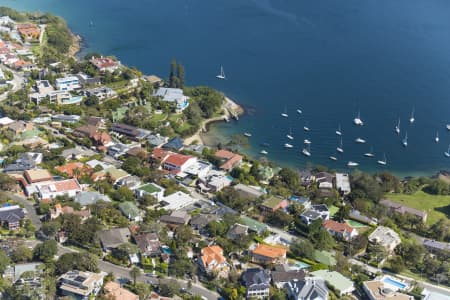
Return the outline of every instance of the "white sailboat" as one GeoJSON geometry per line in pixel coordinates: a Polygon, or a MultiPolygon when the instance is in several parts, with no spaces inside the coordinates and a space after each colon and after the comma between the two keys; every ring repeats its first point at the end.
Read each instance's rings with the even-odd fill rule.
{"type": "Polygon", "coordinates": [[[415,122],[415,117],[414,116],[415,110],[414,107],[411,113],[410,119],[409,120],[411,124],[415,122]]]}
{"type": "Polygon", "coordinates": [[[408,143],[407,139],[408,139],[407,131],[404,138],[402,141],[403,146],[406,147],[407,147],[408,143]]]}
{"type": "Polygon", "coordinates": [[[445,151],[444,154],[446,157],[450,157],[450,144],[449,147],[446,153],[445,151]]]}
{"type": "Polygon", "coordinates": [[[353,121],[355,125],[359,126],[363,126],[364,124],[360,116],[360,111],[358,111],[358,113],[357,117],[355,117],[353,121]]]}
{"type": "Polygon", "coordinates": [[[303,148],[302,153],[304,155],[308,157],[312,156],[311,155],[310,149],[310,145],[309,143],[307,148],[303,148]]]}
{"type": "Polygon", "coordinates": [[[283,113],[281,113],[281,116],[287,118],[288,116],[286,108],[286,106],[283,113]]]}
{"type": "Polygon", "coordinates": [[[329,159],[335,161],[337,161],[337,157],[333,156],[329,156],[329,159]]]}
{"type": "Polygon", "coordinates": [[[305,132],[306,130],[307,132],[311,130],[310,129],[308,126],[308,123],[306,122],[303,128],[305,132]]]}
{"type": "Polygon", "coordinates": [[[374,147],[371,147],[369,152],[365,153],[364,156],[367,157],[374,157],[373,148],[374,147]]]}
{"type": "Polygon", "coordinates": [[[355,167],[359,166],[359,163],[351,161],[350,160],[347,164],[348,167],[355,167]]]}
{"type": "Polygon", "coordinates": [[[336,135],[341,136],[342,135],[341,126],[339,123],[338,127],[339,128],[335,131],[336,135]]]}
{"type": "Polygon", "coordinates": [[[298,114],[302,114],[302,110],[300,109],[298,109],[296,110],[298,114]]]}
{"type": "Polygon", "coordinates": [[[399,117],[398,123],[395,128],[395,132],[398,134],[400,134],[400,119],[399,117]]]}
{"type": "Polygon", "coordinates": [[[437,131],[436,133],[435,142],[438,143],[440,139],[439,140],[439,135],[437,131]]]}
{"type": "Polygon", "coordinates": [[[387,165],[387,161],[385,153],[384,155],[384,159],[382,160],[378,160],[377,163],[381,165],[387,165]]]}
{"type": "Polygon", "coordinates": [[[245,131],[244,136],[249,137],[253,136],[252,135],[251,133],[247,132],[246,133],[245,131]]]}
{"type": "Polygon", "coordinates": [[[264,155],[267,155],[269,153],[265,150],[261,150],[260,153],[264,155]]]}
{"type": "Polygon", "coordinates": [[[343,147],[343,142],[341,137],[340,144],[336,149],[339,153],[343,153],[344,152],[343,147]]]}
{"type": "Polygon", "coordinates": [[[311,144],[311,141],[307,139],[304,139],[304,144],[311,144]]]}
{"type": "Polygon", "coordinates": [[[292,130],[290,127],[290,131],[289,134],[286,135],[287,138],[291,140],[295,139],[294,138],[292,135],[292,130]]]}
{"type": "Polygon", "coordinates": [[[357,143],[362,143],[360,144],[366,143],[366,140],[363,139],[358,137],[358,138],[355,139],[356,144],[357,143]]]}
{"type": "Polygon", "coordinates": [[[289,144],[290,143],[285,143],[284,146],[286,148],[293,148],[293,145],[289,144]]]}
{"type": "Polygon", "coordinates": [[[446,126],[447,130],[449,130],[450,132],[450,124],[447,124],[446,126]]]}
{"type": "Polygon", "coordinates": [[[223,80],[227,78],[226,77],[224,71],[223,66],[221,66],[220,74],[215,76],[217,77],[216,78],[223,80]]]}

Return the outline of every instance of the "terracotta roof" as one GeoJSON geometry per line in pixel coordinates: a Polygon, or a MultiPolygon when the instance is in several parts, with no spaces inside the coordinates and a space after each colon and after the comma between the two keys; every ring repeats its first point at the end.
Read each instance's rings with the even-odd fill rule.
{"type": "Polygon", "coordinates": [[[112,59],[107,57],[102,57],[98,58],[95,58],[91,59],[91,62],[98,68],[104,68],[113,67],[117,65],[118,65],[118,63],[112,59]]]}
{"type": "Polygon", "coordinates": [[[240,155],[226,150],[218,150],[215,154],[215,156],[221,159],[225,159],[227,161],[221,165],[220,168],[226,170],[230,170],[239,162],[244,158],[240,155]]]}
{"type": "Polygon", "coordinates": [[[77,180],[73,179],[69,179],[67,180],[59,181],[51,183],[55,188],[56,192],[64,191],[81,189],[79,184],[77,180]]]}
{"type": "Polygon", "coordinates": [[[176,166],[181,166],[186,163],[189,159],[193,158],[192,156],[184,155],[176,153],[172,154],[171,154],[165,159],[164,163],[167,163],[176,166]]]}
{"type": "Polygon", "coordinates": [[[81,172],[79,173],[82,174],[90,171],[91,169],[89,166],[84,164],[80,162],[72,162],[64,165],[55,167],[56,170],[62,173],[65,173],[71,177],[74,176],[74,170],[77,169],[81,172]]]}
{"type": "Polygon", "coordinates": [[[106,294],[106,298],[111,299],[109,298],[116,300],[139,300],[139,296],[126,289],[122,288],[121,288],[120,284],[119,284],[115,282],[111,281],[107,283],[106,283],[104,287],[103,288],[106,294]]]}
{"type": "Polygon", "coordinates": [[[31,169],[33,170],[28,170],[24,172],[24,177],[31,183],[46,181],[52,180],[53,178],[49,171],[48,171],[44,169],[31,169]]]}
{"type": "Polygon", "coordinates": [[[203,263],[206,268],[211,264],[216,265],[224,263],[226,260],[224,256],[223,255],[223,249],[219,246],[216,245],[212,246],[206,247],[201,250],[202,254],[201,258],[203,263]]]}
{"type": "Polygon", "coordinates": [[[230,159],[234,156],[236,155],[236,154],[230,151],[226,150],[218,150],[217,152],[216,150],[215,156],[219,158],[226,159],[230,159]]]}
{"type": "Polygon", "coordinates": [[[254,249],[253,249],[252,253],[255,254],[262,256],[273,258],[284,257],[286,254],[286,249],[278,247],[262,244],[258,244],[256,248],[254,249]]]}
{"type": "Polygon", "coordinates": [[[327,220],[323,223],[323,227],[329,230],[331,230],[335,232],[345,232],[350,233],[355,229],[346,223],[340,223],[333,220],[327,220]]]}
{"type": "Polygon", "coordinates": [[[161,148],[154,148],[152,152],[152,158],[154,158],[162,161],[172,152],[163,149],[161,148]]]}

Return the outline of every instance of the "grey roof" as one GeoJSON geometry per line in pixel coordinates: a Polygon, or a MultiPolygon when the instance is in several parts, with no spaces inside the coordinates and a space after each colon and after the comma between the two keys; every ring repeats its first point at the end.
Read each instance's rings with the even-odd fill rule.
{"type": "Polygon", "coordinates": [[[96,154],[97,153],[89,149],[85,149],[77,147],[76,148],[72,148],[68,149],[62,151],[61,156],[66,157],[71,156],[75,156],[82,155],[86,157],[92,156],[96,154]]]}
{"type": "Polygon", "coordinates": [[[184,141],[179,137],[175,137],[168,141],[164,146],[163,144],[163,148],[167,149],[171,149],[178,150],[182,148],[183,146],[184,141]]]}
{"type": "Polygon", "coordinates": [[[147,136],[147,140],[150,145],[153,146],[158,146],[163,144],[166,143],[167,139],[167,137],[159,135],[160,134],[151,134],[147,136]]]}
{"type": "Polygon", "coordinates": [[[229,230],[227,234],[228,236],[232,236],[247,235],[248,233],[248,226],[242,225],[238,223],[237,223],[233,225],[232,226],[229,230]]]}
{"type": "Polygon", "coordinates": [[[401,214],[408,213],[417,216],[421,218],[425,218],[428,214],[424,211],[423,211],[399,204],[388,199],[383,199],[379,202],[384,206],[390,208],[401,214]]]}
{"type": "Polygon", "coordinates": [[[450,253],[450,243],[442,242],[441,242],[434,240],[425,239],[423,242],[423,245],[428,248],[431,249],[445,251],[449,251],[450,253]]]}
{"type": "Polygon", "coordinates": [[[198,215],[193,217],[190,221],[190,225],[199,229],[206,227],[208,224],[218,218],[214,217],[216,216],[200,214],[198,215]]]}
{"type": "Polygon", "coordinates": [[[0,221],[3,222],[13,223],[18,222],[25,217],[25,216],[24,212],[22,208],[17,208],[11,207],[11,209],[7,209],[6,207],[1,209],[0,212],[0,221]]]}
{"type": "Polygon", "coordinates": [[[297,271],[273,271],[271,272],[272,280],[274,284],[279,283],[283,283],[288,282],[292,280],[303,280],[305,277],[305,272],[301,270],[297,271]]]}
{"type": "Polygon", "coordinates": [[[311,208],[318,212],[325,212],[329,211],[328,207],[324,204],[320,204],[316,205],[312,205],[311,208]]]}
{"type": "Polygon", "coordinates": [[[35,167],[35,163],[33,162],[15,162],[17,163],[8,164],[3,170],[4,173],[13,172],[20,172],[32,169],[35,167]]]}
{"type": "Polygon", "coordinates": [[[256,268],[250,268],[252,269],[248,269],[243,273],[242,274],[241,279],[248,291],[255,290],[259,290],[267,288],[269,288],[270,276],[267,270],[260,269],[256,268]]]}
{"type": "Polygon", "coordinates": [[[321,217],[320,213],[319,213],[314,210],[309,210],[305,211],[302,215],[303,217],[313,220],[315,220],[321,217]]]}
{"type": "Polygon", "coordinates": [[[233,187],[236,191],[239,191],[244,193],[250,196],[256,197],[257,198],[265,194],[261,191],[253,187],[242,184],[238,184],[233,187]]]}
{"type": "Polygon", "coordinates": [[[26,272],[31,271],[35,272],[38,271],[38,267],[44,264],[42,263],[25,263],[23,264],[16,264],[14,267],[14,281],[15,281],[19,280],[22,274],[26,272]]]}
{"type": "Polygon", "coordinates": [[[110,201],[109,197],[98,192],[93,191],[93,192],[87,191],[89,192],[83,192],[79,193],[74,197],[74,201],[78,203],[83,206],[86,206],[94,204],[99,201],[110,201]]]}
{"type": "Polygon", "coordinates": [[[302,280],[294,280],[290,281],[287,285],[290,295],[294,295],[295,299],[303,299],[326,300],[328,297],[328,290],[324,280],[320,278],[315,278],[309,277],[302,280]]]}
{"type": "Polygon", "coordinates": [[[99,235],[103,248],[115,248],[120,245],[128,242],[128,240],[130,236],[130,232],[128,228],[116,228],[112,229],[100,231],[99,235]]]}
{"type": "Polygon", "coordinates": [[[144,233],[133,237],[142,254],[147,255],[155,255],[159,253],[160,253],[160,244],[158,236],[156,233],[144,233]]]}
{"type": "Polygon", "coordinates": [[[182,89],[174,88],[167,88],[161,87],[156,91],[154,92],[154,96],[157,96],[162,97],[163,100],[169,102],[174,102],[184,96],[183,94],[183,90],[182,89]]]}

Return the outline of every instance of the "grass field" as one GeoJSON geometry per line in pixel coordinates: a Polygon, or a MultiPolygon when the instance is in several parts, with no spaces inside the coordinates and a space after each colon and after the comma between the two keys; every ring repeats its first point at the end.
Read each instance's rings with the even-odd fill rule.
{"type": "Polygon", "coordinates": [[[444,218],[449,218],[450,214],[450,196],[432,195],[426,193],[422,191],[420,191],[411,195],[403,194],[387,194],[386,198],[404,205],[421,210],[428,212],[427,223],[430,225],[436,223],[439,219],[444,218]]]}

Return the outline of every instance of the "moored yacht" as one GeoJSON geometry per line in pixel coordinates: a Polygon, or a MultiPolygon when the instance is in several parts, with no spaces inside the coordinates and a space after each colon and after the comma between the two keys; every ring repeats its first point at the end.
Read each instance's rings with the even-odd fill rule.
{"type": "Polygon", "coordinates": [[[445,151],[444,154],[446,157],[450,157],[450,144],[449,147],[446,153],[445,151]]]}
{"type": "Polygon", "coordinates": [[[395,127],[395,132],[398,134],[400,134],[400,120],[399,118],[398,123],[395,127]]]}
{"type": "Polygon", "coordinates": [[[355,142],[358,143],[366,143],[366,140],[363,139],[358,137],[358,138],[355,139],[355,142]]]}
{"type": "Polygon", "coordinates": [[[285,108],[283,113],[281,113],[281,116],[287,118],[288,116],[286,108],[285,108]]]}
{"type": "Polygon", "coordinates": [[[415,110],[414,107],[411,113],[410,119],[409,120],[411,124],[415,122],[415,117],[414,116],[415,110]]]}
{"type": "Polygon", "coordinates": [[[329,156],[329,159],[335,161],[337,161],[337,158],[334,156],[329,156]]]}
{"type": "Polygon", "coordinates": [[[373,148],[374,147],[371,147],[369,152],[365,153],[364,156],[369,157],[374,157],[373,148]]]}
{"type": "Polygon", "coordinates": [[[438,132],[436,133],[435,142],[438,143],[440,139],[439,140],[439,136],[438,132]]]}
{"type": "Polygon", "coordinates": [[[387,165],[387,161],[385,153],[384,156],[383,160],[378,160],[377,163],[381,165],[387,165]]]}
{"type": "Polygon", "coordinates": [[[351,161],[350,160],[347,164],[348,167],[355,167],[359,166],[359,163],[351,161]]]}
{"type": "Polygon", "coordinates": [[[293,145],[289,144],[290,143],[285,143],[284,146],[286,148],[293,148],[293,145]]]}
{"type": "Polygon", "coordinates": [[[267,155],[269,153],[265,150],[261,150],[260,153],[264,155],[267,155]]]}
{"type": "Polygon", "coordinates": [[[307,139],[304,139],[304,144],[311,144],[311,141],[307,139]]]}
{"type": "Polygon", "coordinates": [[[344,152],[343,147],[343,142],[341,137],[340,144],[336,149],[338,152],[343,153],[344,152]]]}
{"type": "Polygon", "coordinates": [[[407,140],[408,138],[407,131],[404,138],[402,141],[403,146],[406,147],[408,146],[408,141],[407,140]]]}
{"type": "Polygon", "coordinates": [[[252,135],[251,133],[247,132],[246,133],[245,131],[244,136],[249,137],[253,136],[252,135]]]}
{"type": "Polygon", "coordinates": [[[355,125],[359,126],[363,126],[364,124],[360,116],[360,112],[358,110],[358,114],[357,117],[355,117],[353,121],[355,125]]]}
{"type": "Polygon", "coordinates": [[[309,144],[308,143],[308,148],[303,148],[302,153],[304,155],[310,157],[308,156],[312,156],[311,155],[309,144]]]}
{"type": "Polygon", "coordinates": [[[289,134],[286,135],[287,138],[291,140],[295,139],[294,138],[292,135],[292,130],[291,128],[289,134]]]}
{"type": "Polygon", "coordinates": [[[339,128],[335,131],[336,135],[341,136],[342,135],[341,126],[339,123],[338,127],[339,128]]]}
{"type": "Polygon", "coordinates": [[[222,80],[226,79],[224,71],[223,66],[221,66],[221,70],[219,75],[218,75],[215,77],[222,80]]]}
{"type": "Polygon", "coordinates": [[[300,114],[302,114],[302,110],[298,109],[297,108],[297,113],[300,114]]]}

